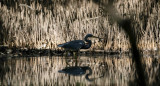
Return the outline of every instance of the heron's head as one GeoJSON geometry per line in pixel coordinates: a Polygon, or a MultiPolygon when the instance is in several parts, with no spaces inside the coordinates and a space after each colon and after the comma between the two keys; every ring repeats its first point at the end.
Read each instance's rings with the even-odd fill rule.
{"type": "Polygon", "coordinates": [[[89,38],[87,37],[99,38],[99,37],[94,36],[91,34],[87,34],[86,37],[89,38]]]}
{"type": "Polygon", "coordinates": [[[88,34],[84,37],[86,38],[90,37],[95,38],[100,38],[95,36],[92,35],[92,34],[88,34]]]}
{"type": "Polygon", "coordinates": [[[90,34],[88,34],[84,37],[92,37],[94,35],[90,34]]]}

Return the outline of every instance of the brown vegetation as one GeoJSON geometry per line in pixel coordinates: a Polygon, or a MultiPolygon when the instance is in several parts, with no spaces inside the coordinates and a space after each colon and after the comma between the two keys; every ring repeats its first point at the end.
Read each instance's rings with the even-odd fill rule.
{"type": "MultiPolygon", "coordinates": [[[[110,24],[109,21],[113,21],[105,16],[113,16],[111,15],[103,15],[103,12],[101,12],[101,6],[94,4],[91,0],[87,1],[83,0],[54,0],[46,2],[43,1],[41,2],[37,0],[35,1],[26,1],[21,0],[17,2],[16,0],[2,0],[0,3],[0,26],[2,30],[0,32],[0,36],[4,38],[0,38],[0,44],[25,48],[50,49],[57,49],[57,44],[63,43],[72,40],[78,39],[82,39],[87,33],[91,33],[98,36],[104,37],[107,41],[102,42],[98,42],[98,40],[95,40],[91,49],[92,50],[98,49],[108,51],[128,51],[130,48],[128,38],[116,23],[110,24]]],[[[126,0],[120,1],[122,0],[118,0],[114,2],[115,9],[124,17],[122,18],[129,17],[134,17],[134,30],[137,35],[138,44],[138,48],[142,50],[157,50],[159,45],[160,35],[160,15],[159,6],[157,2],[152,0],[142,1],[138,0],[134,1],[132,0],[128,1],[126,0]]]]}

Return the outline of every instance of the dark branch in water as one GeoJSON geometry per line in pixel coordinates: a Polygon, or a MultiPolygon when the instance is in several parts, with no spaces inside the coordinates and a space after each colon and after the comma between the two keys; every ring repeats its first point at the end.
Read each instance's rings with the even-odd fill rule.
{"type": "Polygon", "coordinates": [[[118,13],[114,7],[113,4],[114,0],[111,0],[107,3],[101,3],[97,0],[92,0],[96,3],[98,3],[102,4],[102,7],[104,7],[104,13],[109,13],[107,14],[112,15],[108,17],[111,18],[112,21],[108,21],[111,23],[116,22],[118,23],[121,28],[122,26],[122,28],[129,37],[129,39],[132,49],[133,59],[132,59],[135,63],[136,68],[138,76],[139,81],[138,82],[139,85],[142,86],[146,86],[145,78],[144,73],[144,67],[143,69],[142,64],[139,50],[138,49],[136,43],[136,34],[134,34],[133,28],[131,26],[131,19],[121,19],[123,18],[119,15],[118,14],[118,13]]]}

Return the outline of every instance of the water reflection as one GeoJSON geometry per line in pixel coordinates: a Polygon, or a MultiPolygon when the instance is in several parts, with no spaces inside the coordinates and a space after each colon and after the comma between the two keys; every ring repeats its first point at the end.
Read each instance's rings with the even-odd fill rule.
{"type": "MultiPolygon", "coordinates": [[[[73,66],[65,67],[64,69],[57,71],[60,73],[62,73],[74,76],[81,76],[85,74],[85,76],[86,80],[91,81],[92,81],[94,80],[89,78],[89,77],[92,73],[92,69],[88,66],[77,66],[78,60],[80,59],[74,59],[75,61],[75,66],[73,66]],[[86,71],[88,71],[86,70],[90,71],[86,74],[86,71]]],[[[66,59],[67,66],[68,65],[69,65],[67,61],[66,59]]]]}
{"type": "MultiPolygon", "coordinates": [[[[11,85],[16,86],[26,86],[30,85],[37,86],[56,85],[60,86],[79,85],[98,85],[100,86],[117,85],[121,86],[136,85],[135,75],[136,76],[134,65],[131,58],[128,57],[130,56],[124,56],[122,55],[120,56],[80,56],[77,63],[74,59],[70,59],[73,57],[67,57],[68,62],[70,65],[69,67],[66,63],[66,58],[58,56],[48,57],[31,57],[21,58],[4,59],[0,59],[0,85],[3,86],[11,85]],[[103,77],[99,78],[99,77],[103,75],[103,77]],[[95,80],[90,82],[90,80],[94,80],[93,79],[95,80]],[[67,72],[70,71],[72,72],[67,72]]],[[[159,58],[148,57],[143,59],[145,63],[144,65],[148,82],[150,86],[153,85],[159,85],[160,75],[160,60],[159,58]]]]}
{"type": "Polygon", "coordinates": [[[88,75],[87,73],[85,77],[88,81],[93,81],[93,79],[89,79],[89,77],[88,76],[92,74],[92,69],[90,67],[86,66],[80,67],[82,66],[74,66],[70,67],[66,67],[63,69],[58,71],[59,73],[63,73],[68,74],[74,76],[80,76],[85,74],[88,69],[89,71],[88,75]]]}

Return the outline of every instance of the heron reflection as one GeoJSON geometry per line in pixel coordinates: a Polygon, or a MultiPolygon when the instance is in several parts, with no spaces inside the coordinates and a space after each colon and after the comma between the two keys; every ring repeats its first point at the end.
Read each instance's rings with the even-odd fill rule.
{"type": "Polygon", "coordinates": [[[86,80],[91,81],[95,80],[94,79],[90,79],[89,76],[92,75],[92,69],[90,67],[86,66],[80,67],[82,66],[74,66],[70,67],[66,67],[63,69],[58,71],[59,73],[63,73],[74,76],[83,76],[81,75],[87,74],[85,76],[86,80]],[[89,73],[88,73],[86,74],[87,69],[88,71],[89,69],[89,73]]]}

